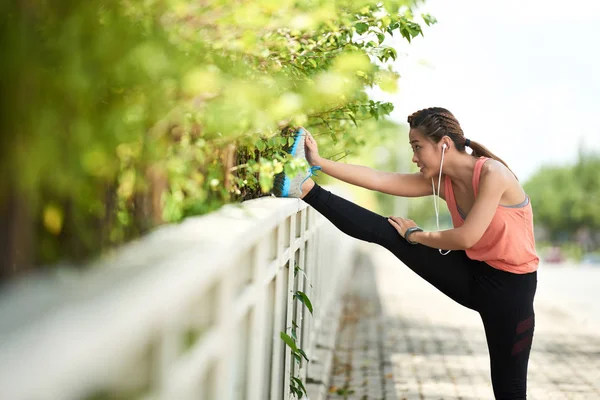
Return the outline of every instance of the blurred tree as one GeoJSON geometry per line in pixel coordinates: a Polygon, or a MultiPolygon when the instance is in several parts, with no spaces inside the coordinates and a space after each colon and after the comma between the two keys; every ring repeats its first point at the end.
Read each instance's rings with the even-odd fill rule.
{"type": "Polygon", "coordinates": [[[587,228],[593,231],[600,231],[600,154],[586,153],[581,149],[577,162],[573,165],[563,166],[544,166],[525,183],[525,189],[531,199],[534,210],[535,223],[547,229],[552,240],[557,240],[562,233],[572,235],[582,228],[587,228]]]}
{"type": "MultiPolygon", "coordinates": [[[[423,32],[413,16],[414,1],[400,0],[285,1],[261,0],[249,2],[222,0],[196,2],[180,0],[114,0],[81,2],[9,1],[0,4],[0,44],[3,50],[0,89],[2,104],[0,163],[0,248],[2,256],[1,276],[11,276],[34,265],[52,264],[60,260],[84,260],[100,250],[128,240],[163,222],[176,222],[190,215],[208,213],[224,204],[265,195],[271,188],[274,175],[284,169],[292,173],[300,166],[284,154],[290,138],[285,127],[304,123],[318,138],[325,155],[357,153],[368,133],[370,142],[380,140],[377,128],[363,129],[364,120],[380,121],[394,109],[391,104],[369,100],[364,89],[378,84],[384,90],[395,91],[398,74],[385,63],[396,58],[396,51],[384,43],[386,35],[398,34],[409,41],[423,32]]],[[[432,16],[421,15],[427,25],[436,22],[432,16]]]]}

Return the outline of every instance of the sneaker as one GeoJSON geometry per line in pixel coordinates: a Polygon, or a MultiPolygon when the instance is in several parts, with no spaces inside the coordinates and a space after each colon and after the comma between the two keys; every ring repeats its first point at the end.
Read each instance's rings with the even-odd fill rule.
{"type": "MultiPolygon", "coordinates": [[[[277,197],[294,198],[300,198],[302,194],[301,186],[305,181],[313,176],[316,176],[316,172],[322,168],[319,166],[313,166],[308,169],[299,173],[293,177],[286,176],[284,172],[280,173],[275,177],[273,189],[274,193],[277,197]]],[[[289,152],[294,158],[298,158],[305,159],[305,146],[304,142],[306,136],[304,130],[301,128],[295,132],[293,144],[289,152]]]]}

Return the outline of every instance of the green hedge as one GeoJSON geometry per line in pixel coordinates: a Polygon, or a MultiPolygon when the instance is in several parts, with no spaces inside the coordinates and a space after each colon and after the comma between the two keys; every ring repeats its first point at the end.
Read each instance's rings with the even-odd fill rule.
{"type": "MultiPolygon", "coordinates": [[[[268,194],[275,172],[297,168],[285,155],[287,126],[305,125],[318,139],[323,155],[336,158],[358,150],[365,140],[379,141],[377,125],[393,108],[391,104],[371,101],[364,90],[375,85],[394,92],[398,75],[385,63],[396,58],[396,51],[384,43],[385,36],[400,35],[409,41],[423,32],[412,16],[413,1],[275,1],[271,0],[190,2],[172,0],[63,2],[9,2],[0,6],[3,20],[1,42],[3,52],[1,92],[3,108],[0,183],[0,218],[3,223],[4,276],[34,265],[51,264],[61,260],[82,260],[137,236],[163,222],[177,222],[188,216],[211,212],[222,205],[268,194]]],[[[428,25],[436,21],[426,14],[421,19],[428,25]]]]}

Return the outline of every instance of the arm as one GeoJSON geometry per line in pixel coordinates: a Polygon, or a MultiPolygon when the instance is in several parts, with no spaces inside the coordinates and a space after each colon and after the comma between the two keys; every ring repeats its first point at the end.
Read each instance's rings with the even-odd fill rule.
{"type": "Polygon", "coordinates": [[[350,164],[340,163],[323,158],[319,156],[318,147],[316,141],[306,129],[302,128],[306,133],[305,150],[307,159],[312,166],[317,165],[321,167],[323,172],[333,177],[354,185],[389,194],[405,197],[416,197],[430,195],[432,194],[431,183],[424,178],[421,174],[404,174],[378,171],[374,169],[364,166],[350,164]]]}
{"type": "Polygon", "coordinates": [[[503,194],[509,186],[510,181],[502,169],[495,163],[486,163],[482,173],[481,182],[478,195],[475,202],[464,223],[461,227],[444,231],[432,232],[416,232],[410,235],[410,240],[430,247],[448,250],[461,250],[468,249],[475,245],[482,237],[492,220],[503,194]]]}
{"type": "Polygon", "coordinates": [[[426,180],[421,174],[404,174],[380,171],[364,166],[341,163],[322,158],[319,158],[315,164],[321,166],[324,173],[345,182],[372,190],[403,197],[417,197],[431,195],[432,191],[431,182],[426,180]]]}

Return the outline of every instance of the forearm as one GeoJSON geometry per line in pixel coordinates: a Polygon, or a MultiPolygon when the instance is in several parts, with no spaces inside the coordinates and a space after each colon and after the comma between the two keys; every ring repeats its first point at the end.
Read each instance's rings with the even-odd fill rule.
{"type": "Polygon", "coordinates": [[[317,165],[321,166],[323,172],[330,176],[351,184],[374,190],[378,177],[378,171],[368,167],[358,165],[341,163],[323,158],[319,158],[317,165]]]}
{"type": "Polygon", "coordinates": [[[461,228],[450,229],[450,230],[430,232],[415,232],[409,235],[409,240],[429,247],[442,249],[443,250],[464,250],[468,248],[464,236],[461,232],[461,228]]]}

